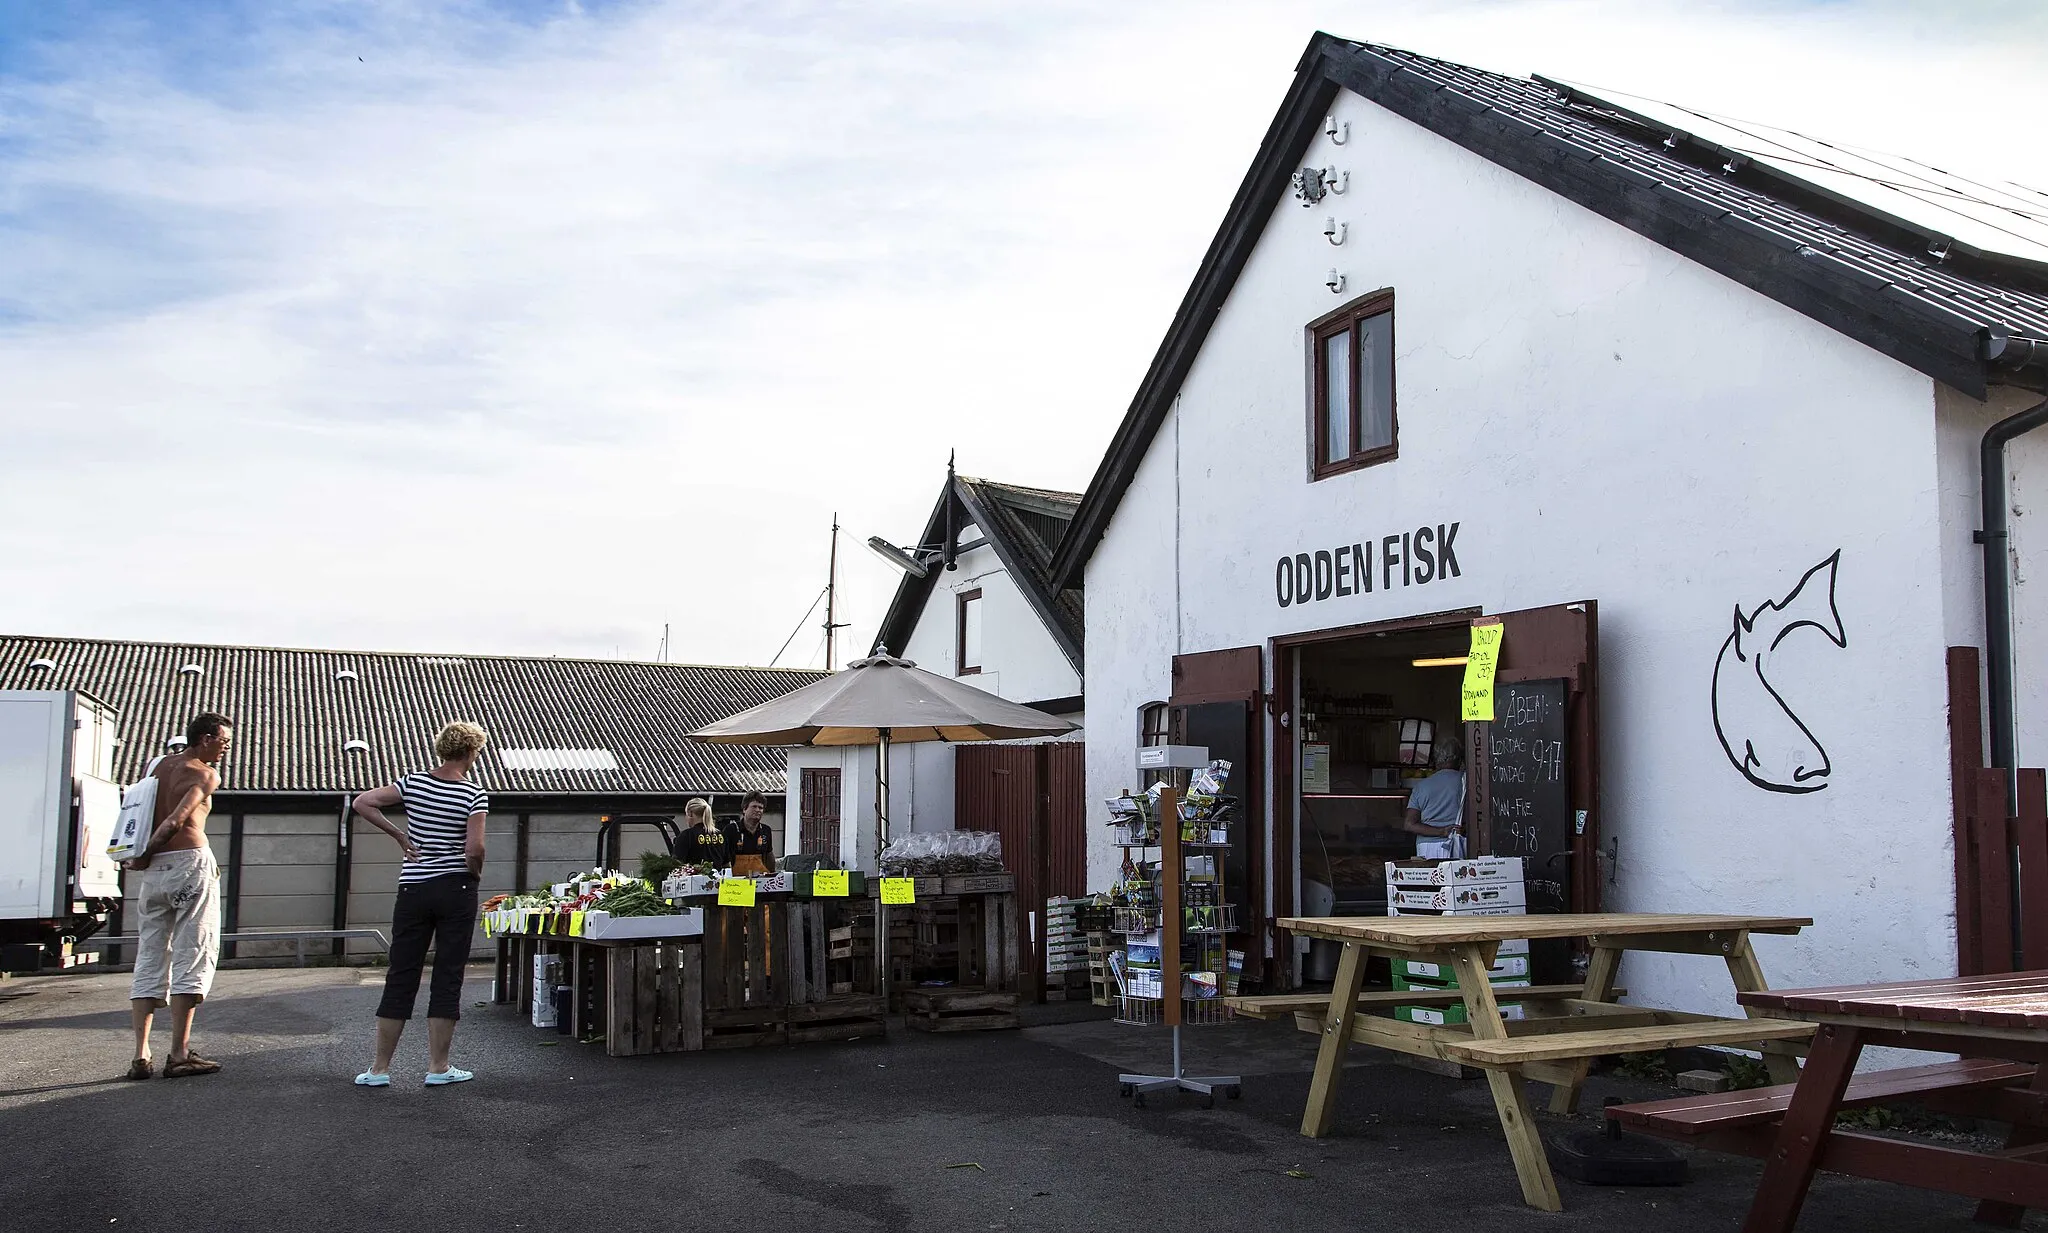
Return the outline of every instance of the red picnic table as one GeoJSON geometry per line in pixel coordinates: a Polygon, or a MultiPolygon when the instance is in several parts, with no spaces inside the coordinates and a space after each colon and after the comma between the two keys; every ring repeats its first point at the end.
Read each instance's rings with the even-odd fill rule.
{"type": "Polygon", "coordinates": [[[1610,1108],[1607,1116],[1646,1132],[1704,1147],[1765,1158],[1765,1169],[1743,1229],[1747,1233],[1788,1233],[1793,1227],[1817,1169],[1977,1198],[1979,1222],[2016,1228],[2027,1208],[2048,1208],[2048,1066],[2048,985],[2048,970],[1992,976],[1738,994],[1738,1003],[1755,1012],[1819,1024],[1797,1084],[1610,1108]],[[1991,1154],[1867,1134],[1835,1127],[1836,1114],[1844,1109],[1894,1102],[1917,1103],[1944,1112],[2010,1123],[2012,1130],[2006,1150],[1991,1154]],[[1859,1056],[1867,1045],[1957,1055],[1957,1061],[1854,1075],[1859,1056]]]}

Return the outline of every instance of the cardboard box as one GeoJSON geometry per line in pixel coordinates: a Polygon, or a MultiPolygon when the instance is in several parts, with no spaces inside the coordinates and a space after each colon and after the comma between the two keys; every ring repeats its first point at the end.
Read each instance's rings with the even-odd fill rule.
{"type": "MultiPolygon", "coordinates": [[[[1394,1016],[1398,1021],[1433,1026],[1461,1025],[1469,1022],[1464,1003],[1455,1003],[1449,1006],[1433,1007],[1402,1005],[1395,1008],[1394,1016]]],[[[1499,1007],[1503,1020],[1520,1020],[1526,1016],[1520,1003],[1502,1003],[1499,1007]]]]}
{"type": "Polygon", "coordinates": [[[630,938],[661,938],[699,936],[703,931],[703,910],[692,908],[676,914],[641,917],[615,917],[604,911],[590,911],[584,914],[582,937],[594,940],[606,940],[630,938]]]}
{"type": "MultiPolygon", "coordinates": [[[[1409,959],[1395,960],[1394,967],[1395,977],[1446,984],[1456,984],[1456,971],[1450,962],[1409,959]]],[[[1525,939],[1522,943],[1524,954],[1499,953],[1488,971],[1489,979],[1526,977],[1530,974],[1525,939]]]]}
{"type": "Polygon", "coordinates": [[[785,893],[793,892],[795,888],[795,874],[785,871],[770,875],[753,876],[756,894],[785,893]]]}
{"type": "Polygon", "coordinates": [[[1486,882],[1520,882],[1524,879],[1523,858],[1489,856],[1454,860],[1430,861],[1419,860],[1387,862],[1386,879],[1389,887],[1439,887],[1486,882]]]}
{"type": "Polygon", "coordinates": [[[1494,882],[1461,884],[1437,888],[1392,888],[1389,894],[1390,904],[1404,911],[1417,910],[1447,912],[1459,912],[1479,908],[1525,908],[1526,903],[1524,887],[1520,882],[1494,882]]]}
{"type": "Polygon", "coordinates": [[[1388,916],[1469,916],[1482,917],[1493,916],[1526,915],[1526,907],[1504,906],[1494,906],[1463,908],[1447,911],[1439,910],[1403,909],[1389,895],[1388,916]]]}

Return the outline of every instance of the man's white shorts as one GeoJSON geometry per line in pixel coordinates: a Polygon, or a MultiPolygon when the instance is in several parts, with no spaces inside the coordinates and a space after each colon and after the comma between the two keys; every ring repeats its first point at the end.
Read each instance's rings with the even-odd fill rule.
{"type": "Polygon", "coordinates": [[[210,990],[218,959],[220,923],[219,869],[209,847],[156,854],[143,874],[139,900],[138,944],[130,998],[165,1001],[169,995],[206,995],[210,990]]]}

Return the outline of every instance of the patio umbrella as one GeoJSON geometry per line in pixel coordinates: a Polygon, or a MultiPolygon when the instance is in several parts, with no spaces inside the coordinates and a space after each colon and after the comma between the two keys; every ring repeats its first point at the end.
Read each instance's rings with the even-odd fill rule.
{"type": "MultiPolygon", "coordinates": [[[[889,656],[884,649],[873,656],[852,662],[841,672],[690,733],[693,739],[712,743],[831,746],[877,745],[876,802],[877,861],[888,840],[888,767],[890,745],[901,742],[976,742],[1054,735],[1074,730],[1072,723],[916,667],[913,662],[889,656]]],[[[877,945],[883,994],[887,992],[887,928],[884,910],[877,904],[877,945]]]]}
{"type": "Polygon", "coordinates": [[[714,743],[831,746],[877,745],[877,854],[888,841],[887,796],[888,752],[893,743],[994,741],[1060,734],[1074,730],[1073,724],[958,681],[921,670],[912,662],[883,652],[851,663],[843,671],[691,733],[692,739],[714,743]]]}

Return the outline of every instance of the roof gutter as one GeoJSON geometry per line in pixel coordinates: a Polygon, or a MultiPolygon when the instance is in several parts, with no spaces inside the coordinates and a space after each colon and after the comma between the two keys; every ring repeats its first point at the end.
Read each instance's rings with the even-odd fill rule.
{"type": "Polygon", "coordinates": [[[1993,327],[1982,332],[1980,347],[1981,357],[1996,374],[2000,382],[2048,394],[2048,340],[2012,335],[1993,327]]]}

